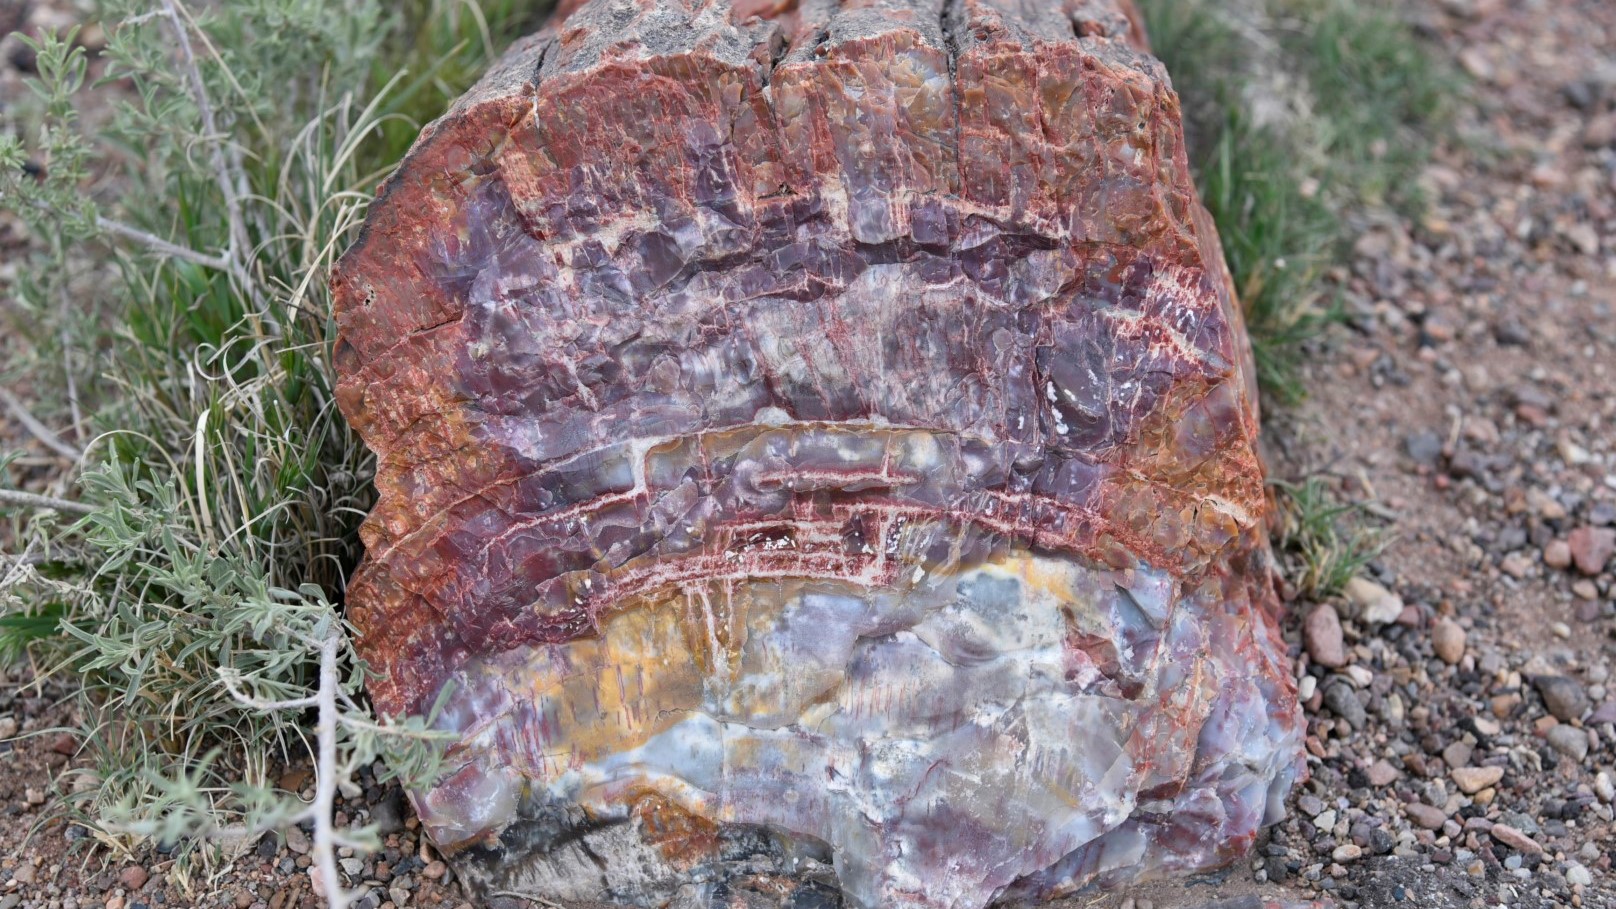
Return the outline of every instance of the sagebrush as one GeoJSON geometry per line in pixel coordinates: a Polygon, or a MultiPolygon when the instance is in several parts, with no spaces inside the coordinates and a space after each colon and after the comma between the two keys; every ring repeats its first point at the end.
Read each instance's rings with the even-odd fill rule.
{"type": "MultiPolygon", "coordinates": [[[[114,847],[148,835],[195,857],[281,823],[329,824],[330,791],[388,743],[393,768],[427,773],[432,757],[422,718],[371,718],[359,694],[365,670],[351,651],[340,611],[345,581],[360,552],[356,529],[371,504],[370,457],[336,410],[332,394],[327,271],[361,222],[370,194],[420,128],[484,69],[501,42],[529,26],[535,4],[518,2],[249,0],[223,4],[110,0],[100,10],[106,43],[93,56],[76,31],[28,39],[39,69],[30,100],[8,107],[0,142],[0,203],[28,228],[25,260],[4,292],[10,358],[0,370],[4,401],[38,440],[0,460],[10,485],[0,489],[8,552],[0,571],[0,660],[27,654],[41,671],[82,676],[83,741],[95,758],[94,777],[71,786],[70,808],[114,847]],[[323,758],[313,807],[270,785],[272,765],[323,758]]],[[[363,842],[361,834],[326,831],[326,843],[363,842]]]]}

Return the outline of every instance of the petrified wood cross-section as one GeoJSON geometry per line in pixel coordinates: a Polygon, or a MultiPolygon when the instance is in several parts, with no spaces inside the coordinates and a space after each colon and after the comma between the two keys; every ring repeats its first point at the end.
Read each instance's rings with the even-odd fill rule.
{"type": "Polygon", "coordinates": [[[424,711],[451,685],[439,725],[458,734],[444,779],[412,796],[431,835],[484,891],[636,903],[975,907],[1229,861],[1249,845],[1300,769],[1300,719],[1277,630],[1249,354],[1216,239],[1186,171],[1177,101],[1126,0],[780,0],[592,0],[521,44],[422,138],[383,193],[337,275],[339,404],[378,455],[379,502],[364,529],[368,555],[348,594],[377,707],[390,714],[424,711]]]}

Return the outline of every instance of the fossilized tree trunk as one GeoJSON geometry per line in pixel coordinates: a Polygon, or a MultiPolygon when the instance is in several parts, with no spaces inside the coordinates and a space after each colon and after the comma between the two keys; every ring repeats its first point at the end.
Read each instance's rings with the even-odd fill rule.
{"type": "Polygon", "coordinates": [[[377,706],[388,714],[424,711],[452,684],[440,725],[461,734],[441,783],[413,794],[427,828],[477,887],[551,897],[704,905],[716,902],[962,907],[1224,862],[1247,847],[1299,769],[1299,716],[1275,622],[1249,354],[1218,246],[1185,166],[1177,101],[1126,0],[786,3],[593,0],[521,44],[422,138],[383,193],[338,276],[340,405],[378,454],[379,503],[365,527],[368,556],[348,595],[377,706]]]}

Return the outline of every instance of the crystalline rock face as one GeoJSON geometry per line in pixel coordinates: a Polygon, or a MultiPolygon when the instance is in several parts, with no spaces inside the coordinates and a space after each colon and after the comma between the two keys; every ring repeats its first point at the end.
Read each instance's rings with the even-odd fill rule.
{"type": "Polygon", "coordinates": [[[1040,13],[980,1],[742,9],[659,0],[595,0],[522,44],[423,138],[387,187],[337,275],[339,404],[378,456],[378,503],[364,529],[368,555],[348,594],[376,706],[389,715],[428,711],[443,696],[437,726],[457,734],[440,779],[411,793],[427,830],[477,890],[642,904],[968,908],[1224,864],[1245,851],[1300,772],[1300,715],[1278,631],[1248,348],[1220,254],[1185,168],[1176,101],[1124,5],[1072,1],[1040,13]]]}

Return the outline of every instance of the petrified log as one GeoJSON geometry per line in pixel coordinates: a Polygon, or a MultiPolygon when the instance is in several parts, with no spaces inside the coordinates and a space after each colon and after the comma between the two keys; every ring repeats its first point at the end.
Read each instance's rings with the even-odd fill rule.
{"type": "Polygon", "coordinates": [[[440,781],[411,795],[431,836],[481,890],[654,905],[735,902],[967,907],[1221,863],[1238,856],[1276,813],[1301,766],[1299,713],[1277,629],[1249,353],[1219,248],[1185,166],[1178,103],[1126,0],[801,1],[594,0],[521,44],[422,138],[383,192],[337,276],[339,404],[378,456],[379,501],[364,530],[368,556],[348,595],[377,708],[390,714],[426,711],[450,687],[439,725],[460,735],[440,781]]]}

